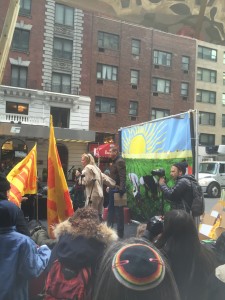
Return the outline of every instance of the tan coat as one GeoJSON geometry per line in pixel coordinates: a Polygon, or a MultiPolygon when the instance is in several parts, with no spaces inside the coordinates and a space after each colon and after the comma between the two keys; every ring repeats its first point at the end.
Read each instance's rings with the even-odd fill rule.
{"type": "Polygon", "coordinates": [[[85,176],[81,179],[79,179],[79,183],[85,186],[86,200],[86,206],[89,205],[98,210],[99,214],[102,214],[103,208],[103,202],[104,198],[103,193],[103,184],[112,188],[115,186],[115,181],[108,176],[101,172],[101,170],[95,165],[87,164],[89,165],[86,165],[81,174],[85,176]]]}

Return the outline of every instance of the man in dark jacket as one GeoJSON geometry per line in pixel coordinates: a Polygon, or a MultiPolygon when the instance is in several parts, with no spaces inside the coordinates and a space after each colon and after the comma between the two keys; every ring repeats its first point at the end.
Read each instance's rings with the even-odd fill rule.
{"type": "Polygon", "coordinates": [[[191,180],[195,180],[195,178],[191,175],[183,175],[186,173],[186,169],[188,165],[186,161],[182,161],[184,162],[175,163],[175,164],[171,166],[170,174],[174,181],[175,181],[175,185],[171,188],[168,187],[165,182],[165,178],[160,178],[159,180],[159,184],[160,188],[164,195],[166,199],[170,201],[172,209],[181,209],[187,211],[189,214],[193,199],[193,192],[191,182],[191,180]]]}
{"type": "MultiPolygon", "coordinates": [[[[22,210],[14,204],[16,208],[15,208],[18,212],[16,218],[16,231],[20,233],[25,235],[30,236],[30,231],[29,233],[28,225],[24,217],[22,210]]],[[[0,177],[0,201],[3,200],[7,200],[8,198],[8,192],[10,189],[10,184],[9,182],[4,175],[1,174],[0,177]]]]}
{"type": "Polygon", "coordinates": [[[124,233],[124,217],[123,206],[114,206],[114,192],[118,192],[121,198],[122,198],[124,194],[126,191],[126,167],[125,162],[121,156],[120,157],[118,149],[117,147],[113,147],[110,151],[112,162],[110,169],[110,176],[116,183],[116,189],[109,189],[109,198],[108,213],[107,224],[109,227],[113,227],[114,219],[114,212],[116,213],[117,219],[117,232],[119,237],[123,239],[124,233]]]}

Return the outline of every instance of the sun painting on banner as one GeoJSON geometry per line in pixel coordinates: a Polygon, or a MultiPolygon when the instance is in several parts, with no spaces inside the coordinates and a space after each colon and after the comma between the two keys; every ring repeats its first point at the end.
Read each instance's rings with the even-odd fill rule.
{"type": "Polygon", "coordinates": [[[163,122],[155,122],[143,124],[142,126],[138,125],[139,126],[133,126],[129,128],[122,129],[123,150],[122,148],[123,153],[130,154],[137,154],[154,153],[163,152],[164,147],[163,146],[166,139],[166,122],[162,121],[163,122]]]}

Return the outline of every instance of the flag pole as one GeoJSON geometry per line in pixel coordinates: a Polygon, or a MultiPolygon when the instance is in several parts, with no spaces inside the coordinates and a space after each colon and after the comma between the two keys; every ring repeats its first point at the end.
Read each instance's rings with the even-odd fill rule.
{"type": "MultiPolygon", "coordinates": [[[[36,221],[39,221],[39,217],[38,210],[39,205],[38,192],[38,181],[37,170],[36,173],[36,221]]],[[[36,167],[37,165],[37,154],[36,156],[36,167]]],[[[37,146],[37,143],[36,144],[37,146]]]]}

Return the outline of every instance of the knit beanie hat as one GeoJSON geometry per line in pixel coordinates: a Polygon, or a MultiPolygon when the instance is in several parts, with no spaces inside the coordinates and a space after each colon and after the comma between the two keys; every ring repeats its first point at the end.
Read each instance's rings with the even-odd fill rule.
{"type": "Polygon", "coordinates": [[[154,288],[160,284],[164,278],[165,274],[165,265],[162,258],[154,249],[147,245],[141,244],[131,244],[123,247],[116,253],[113,259],[112,264],[112,270],[117,280],[123,285],[130,289],[135,290],[142,290],[142,291],[154,288]]]}
{"type": "Polygon", "coordinates": [[[0,175],[0,192],[5,192],[9,190],[10,190],[10,184],[8,180],[7,181],[6,177],[1,174],[0,175]]]}
{"type": "Polygon", "coordinates": [[[187,169],[188,165],[187,161],[183,161],[181,162],[175,163],[172,165],[176,167],[181,171],[182,171],[183,174],[187,173],[186,172],[186,167],[187,169]]]}

